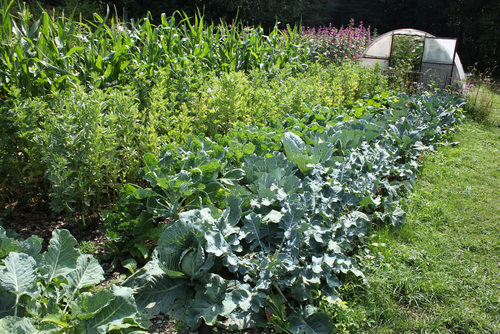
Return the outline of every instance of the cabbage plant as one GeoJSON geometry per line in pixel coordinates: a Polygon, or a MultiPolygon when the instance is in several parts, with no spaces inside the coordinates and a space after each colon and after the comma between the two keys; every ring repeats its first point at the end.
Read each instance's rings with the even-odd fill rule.
{"type": "Polygon", "coordinates": [[[76,249],[77,241],[67,230],[55,230],[46,252],[39,254],[41,247],[41,239],[35,236],[24,241],[11,231],[7,232],[0,226],[0,333],[87,333],[92,334],[107,333],[117,329],[125,332],[136,331],[148,327],[148,321],[144,321],[138,311],[131,288],[113,285],[109,288],[92,293],[90,289],[104,280],[104,272],[99,263],[93,256],[81,253],[76,249]]]}

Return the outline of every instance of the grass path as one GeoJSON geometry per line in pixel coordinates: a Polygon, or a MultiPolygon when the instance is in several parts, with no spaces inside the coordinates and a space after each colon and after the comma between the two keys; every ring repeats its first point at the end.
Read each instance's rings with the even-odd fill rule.
{"type": "Polygon", "coordinates": [[[493,125],[466,121],[459,132],[449,140],[460,144],[440,147],[438,152],[427,154],[413,193],[406,202],[407,225],[396,232],[387,230],[377,231],[366,251],[370,252],[359,261],[364,267],[369,287],[363,287],[363,293],[359,292],[359,287],[344,287],[344,293],[349,296],[350,309],[344,313],[347,318],[364,321],[367,325],[354,332],[379,333],[500,333],[500,127],[493,125]]]}

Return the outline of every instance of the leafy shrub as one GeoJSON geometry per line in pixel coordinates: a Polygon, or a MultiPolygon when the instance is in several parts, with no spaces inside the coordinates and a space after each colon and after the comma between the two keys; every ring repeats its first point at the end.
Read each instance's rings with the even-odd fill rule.
{"type": "Polygon", "coordinates": [[[138,182],[137,172],[142,166],[142,157],[148,152],[157,152],[165,143],[183,144],[192,133],[201,137],[223,135],[239,124],[261,124],[268,125],[289,114],[301,115],[304,111],[304,104],[318,104],[334,108],[347,107],[360,97],[372,95],[385,89],[385,81],[379,73],[353,64],[325,67],[313,63],[307,70],[290,65],[265,71],[257,69],[251,71],[224,73],[206,72],[201,64],[188,61],[159,71],[152,82],[148,82],[147,76],[139,75],[130,85],[89,92],[79,84],[73,90],[54,93],[50,96],[4,102],[2,127],[4,128],[1,152],[4,163],[0,166],[7,197],[17,183],[24,185],[19,190],[35,199],[35,194],[40,194],[53,211],[83,218],[82,223],[106,204],[116,199],[123,184],[138,182]]]}
{"type": "Polygon", "coordinates": [[[332,26],[322,26],[318,28],[302,28],[302,36],[305,37],[305,43],[310,47],[310,57],[323,63],[333,63],[339,65],[347,60],[356,60],[370,43],[371,39],[370,27],[363,27],[362,21],[358,27],[354,27],[354,20],[351,20],[348,27],[338,29],[332,26]]]}
{"type": "Polygon", "coordinates": [[[13,200],[22,199],[23,202],[29,198],[36,199],[40,193],[43,193],[44,184],[43,183],[43,168],[40,156],[35,148],[35,144],[32,139],[37,125],[47,106],[43,101],[24,101],[17,104],[11,101],[4,102],[0,100],[0,181],[3,193],[2,200],[7,203],[13,200]]]}
{"type": "Polygon", "coordinates": [[[222,73],[218,75],[202,71],[198,64],[185,63],[182,67],[172,67],[158,72],[153,85],[147,94],[144,111],[151,115],[150,122],[156,119],[155,126],[159,135],[165,134],[165,139],[170,143],[184,143],[190,134],[212,137],[217,134],[224,134],[238,123],[249,124],[268,124],[274,119],[301,112],[303,104],[324,106],[337,108],[343,105],[348,105],[365,95],[375,94],[386,89],[385,79],[379,72],[351,64],[336,66],[332,65],[325,68],[317,64],[312,64],[307,69],[299,69],[292,65],[281,68],[272,68],[268,71],[256,69],[250,71],[246,74],[242,72],[222,73]]]}
{"type": "Polygon", "coordinates": [[[77,211],[84,218],[97,210],[99,206],[115,198],[117,189],[125,182],[133,182],[140,165],[140,157],[158,146],[158,137],[155,130],[148,122],[146,113],[139,113],[135,97],[118,90],[110,90],[107,94],[99,90],[87,95],[80,86],[71,92],[56,94],[45,102],[39,98],[18,103],[9,110],[11,114],[11,124],[17,124],[14,135],[20,139],[8,143],[4,158],[5,163],[18,168],[23,168],[23,176],[46,177],[51,210],[70,213],[77,211]]]}

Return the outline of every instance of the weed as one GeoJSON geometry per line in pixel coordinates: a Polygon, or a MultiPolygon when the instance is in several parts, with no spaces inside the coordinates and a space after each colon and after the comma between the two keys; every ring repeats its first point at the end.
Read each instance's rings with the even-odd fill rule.
{"type": "Polygon", "coordinates": [[[77,247],[80,251],[81,253],[86,254],[95,254],[98,249],[96,245],[90,241],[82,240],[77,247]]]}
{"type": "Polygon", "coordinates": [[[174,322],[173,329],[178,332],[182,332],[183,331],[187,329],[185,328],[188,328],[187,322],[180,320],[174,322]]]}
{"type": "Polygon", "coordinates": [[[498,86],[494,86],[494,81],[488,73],[477,73],[474,69],[466,87],[465,95],[467,99],[467,103],[464,108],[464,109],[470,117],[479,122],[484,122],[491,121],[491,116],[492,118],[494,108],[500,106],[500,96],[498,93],[498,86]]]}

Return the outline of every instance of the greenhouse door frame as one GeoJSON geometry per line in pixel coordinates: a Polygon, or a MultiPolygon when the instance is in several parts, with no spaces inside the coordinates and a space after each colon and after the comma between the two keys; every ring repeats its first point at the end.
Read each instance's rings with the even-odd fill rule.
{"type": "MultiPolygon", "coordinates": [[[[455,60],[457,53],[457,45],[458,39],[454,38],[447,38],[429,37],[425,36],[424,39],[424,45],[423,52],[421,60],[420,69],[420,82],[431,84],[433,77],[434,73],[428,74],[429,70],[438,70],[440,66],[445,75],[442,81],[443,87],[446,87],[452,84],[453,73],[455,64],[455,60]],[[429,46],[428,41],[438,41],[436,40],[454,41],[453,51],[451,54],[451,60],[448,62],[424,61],[424,56],[426,52],[426,46],[429,46]]],[[[392,51],[392,44],[391,46],[391,53],[392,51]]]]}

